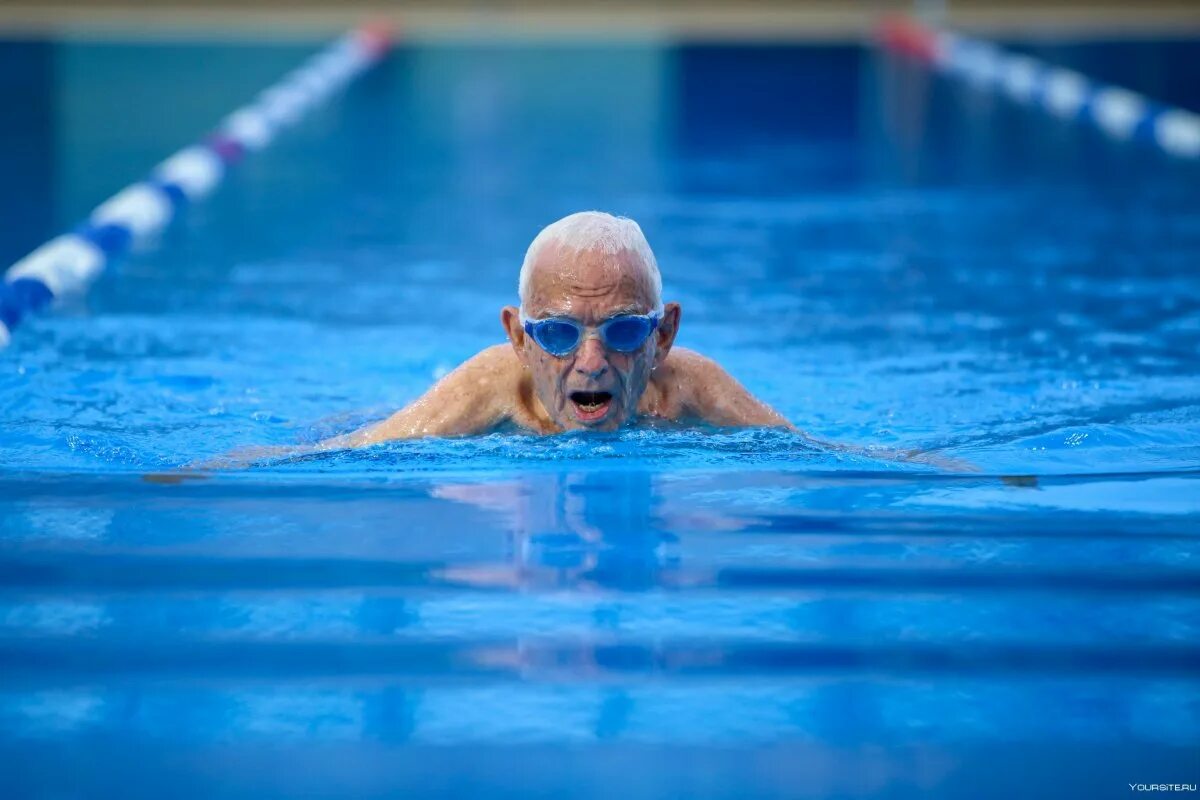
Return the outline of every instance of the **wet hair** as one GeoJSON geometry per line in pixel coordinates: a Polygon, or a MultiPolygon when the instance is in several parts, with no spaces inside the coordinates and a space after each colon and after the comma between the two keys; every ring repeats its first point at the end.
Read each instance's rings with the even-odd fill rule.
{"type": "Polygon", "coordinates": [[[627,252],[635,254],[644,266],[650,279],[653,305],[657,309],[661,308],[662,282],[656,259],[640,227],[634,220],[598,211],[584,211],[569,215],[543,228],[528,247],[521,269],[519,280],[519,296],[523,307],[526,298],[533,265],[544,248],[552,244],[572,254],[595,251],[611,255],[627,252]]]}

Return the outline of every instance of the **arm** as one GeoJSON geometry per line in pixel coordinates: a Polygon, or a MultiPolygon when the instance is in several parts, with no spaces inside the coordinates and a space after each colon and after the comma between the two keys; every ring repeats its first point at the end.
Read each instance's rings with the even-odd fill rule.
{"type": "MultiPolygon", "coordinates": [[[[514,355],[507,344],[486,349],[440,380],[420,398],[382,422],[366,426],[356,431],[324,440],[316,444],[301,445],[253,446],[238,449],[223,456],[198,461],[187,465],[186,469],[201,470],[242,468],[263,461],[308,455],[325,451],[365,446],[393,439],[461,435],[479,432],[502,422],[511,406],[514,355]]],[[[179,482],[179,474],[146,474],[145,480],[170,483],[179,482]]]]}
{"type": "Polygon", "coordinates": [[[370,425],[353,432],[322,441],[316,449],[324,450],[366,446],[389,440],[439,436],[470,435],[488,430],[504,420],[511,405],[514,355],[509,345],[496,345],[479,353],[442,378],[422,396],[384,421],[370,425]]]}

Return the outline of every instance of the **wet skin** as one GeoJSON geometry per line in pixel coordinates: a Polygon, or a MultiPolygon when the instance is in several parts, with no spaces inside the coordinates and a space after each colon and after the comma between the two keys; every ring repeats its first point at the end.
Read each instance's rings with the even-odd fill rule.
{"type": "MultiPolygon", "coordinates": [[[[264,460],[374,444],[390,440],[479,434],[513,427],[544,435],[578,429],[613,430],[642,419],[732,427],[775,427],[793,431],[817,446],[892,460],[917,462],[954,472],[975,472],[975,466],[961,460],[919,450],[887,451],[821,442],[798,432],[785,418],[753,396],[718,364],[696,352],[673,346],[682,315],[678,303],[666,303],[660,325],[635,352],[623,353],[607,349],[593,328],[611,317],[623,313],[645,314],[653,310],[654,292],[639,262],[629,253],[563,252],[548,246],[532,268],[526,299],[529,318],[568,316],[589,327],[576,351],[561,357],[552,356],[525,334],[517,307],[505,306],[499,317],[509,342],[483,350],[440,380],[421,397],[382,422],[310,446],[245,447],[229,455],[192,464],[193,469],[232,468],[264,460]]],[[[178,482],[179,475],[146,475],[147,480],[178,482]]]]}
{"type": "MultiPolygon", "coordinates": [[[[523,330],[518,307],[505,306],[499,317],[509,342],[485,349],[442,378],[420,398],[382,422],[307,447],[250,447],[218,459],[190,465],[194,468],[230,468],[273,458],[368,445],[390,440],[479,434],[514,427],[543,435],[581,429],[609,431],[643,419],[733,427],[773,427],[797,431],[785,418],[757,399],[715,362],[693,351],[673,346],[682,315],[678,303],[666,303],[660,325],[635,352],[621,353],[606,348],[593,328],[616,314],[652,312],[655,295],[643,269],[631,253],[563,252],[548,246],[534,263],[527,292],[526,311],[531,319],[566,315],[589,327],[577,350],[559,358],[545,351],[523,330]]],[[[853,452],[891,460],[918,462],[950,471],[977,471],[974,466],[961,460],[915,450],[888,451],[832,444],[798,434],[814,444],[842,452],[853,452]]]]}
{"type": "Polygon", "coordinates": [[[362,446],[392,439],[479,434],[509,425],[545,434],[581,429],[612,431],[640,417],[702,422],[722,426],[770,426],[792,428],[786,419],[757,399],[712,360],[673,345],[682,315],[678,303],[666,303],[658,328],[635,352],[623,353],[606,348],[594,328],[611,317],[625,313],[647,314],[654,309],[653,289],[634,253],[572,252],[550,246],[542,251],[530,275],[525,307],[528,318],[570,317],[589,327],[576,351],[559,358],[545,351],[524,332],[518,308],[509,305],[501,310],[501,322],[510,342],[486,349],[446,376],[419,399],[381,423],[322,443],[327,447],[362,446]]]}
{"type": "MultiPolygon", "coordinates": [[[[576,350],[560,358],[550,354],[525,334],[516,307],[502,309],[501,320],[517,357],[532,384],[533,396],[555,430],[585,428],[613,431],[637,412],[651,374],[665,361],[677,332],[681,309],[675,302],[665,307],[658,330],[638,349],[627,354],[608,349],[593,329],[611,317],[621,314],[648,314],[654,310],[653,290],[646,276],[629,254],[607,255],[600,253],[564,254],[555,249],[539,260],[548,266],[535,268],[526,300],[526,314],[531,318],[568,317],[590,327],[576,350]]],[[[648,407],[644,413],[656,413],[648,407]]]]}

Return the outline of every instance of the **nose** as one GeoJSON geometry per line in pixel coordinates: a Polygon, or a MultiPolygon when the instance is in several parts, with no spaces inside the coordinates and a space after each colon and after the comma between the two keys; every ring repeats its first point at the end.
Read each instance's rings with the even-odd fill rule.
{"type": "Polygon", "coordinates": [[[608,369],[607,357],[603,346],[598,337],[588,336],[580,345],[575,357],[574,366],[575,371],[584,375],[590,379],[597,379],[604,375],[608,369]]]}

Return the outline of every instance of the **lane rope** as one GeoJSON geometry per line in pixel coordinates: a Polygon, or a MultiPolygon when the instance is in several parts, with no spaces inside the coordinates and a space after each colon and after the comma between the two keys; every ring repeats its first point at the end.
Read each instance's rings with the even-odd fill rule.
{"type": "Polygon", "coordinates": [[[1079,72],[1050,64],[1034,57],[1009,52],[988,42],[928,27],[906,17],[886,19],[878,28],[878,41],[885,49],[916,60],[978,88],[1000,92],[1022,105],[1038,108],[1056,117],[1093,126],[1114,140],[1144,142],[1173,157],[1191,160],[1200,159],[1200,115],[1184,109],[1167,106],[1127,89],[1094,81],[1079,72]]]}
{"type": "Polygon", "coordinates": [[[132,250],[146,248],[156,242],[161,231],[189,205],[203,200],[215,190],[231,167],[248,154],[264,149],[281,133],[380,61],[391,47],[391,35],[380,26],[363,26],[340,37],[255,98],[253,102],[232,112],[204,140],[180,150],[161,162],[146,179],[128,186],[98,206],[88,218],[71,231],[53,238],[8,268],[0,285],[0,349],[9,343],[13,331],[32,314],[50,305],[55,299],[85,292],[106,266],[132,250]]]}

